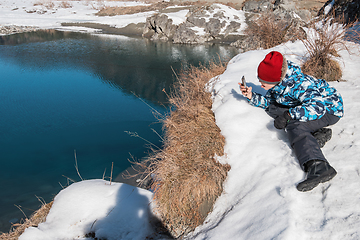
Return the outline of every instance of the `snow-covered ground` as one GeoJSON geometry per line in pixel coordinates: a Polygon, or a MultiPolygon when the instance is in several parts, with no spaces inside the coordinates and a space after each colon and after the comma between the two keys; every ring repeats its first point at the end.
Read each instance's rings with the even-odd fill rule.
{"type": "Polygon", "coordinates": [[[360,74],[358,70],[360,66],[360,56],[350,55],[345,51],[341,52],[344,82],[331,82],[330,85],[334,86],[342,94],[345,108],[345,115],[333,128],[333,136],[323,149],[324,154],[332,166],[338,171],[338,175],[328,183],[321,184],[310,192],[298,192],[295,187],[297,183],[304,179],[304,174],[300,168],[290,146],[284,131],[275,129],[272,119],[261,109],[249,105],[246,100],[239,92],[237,83],[243,74],[254,91],[265,93],[260,87],[256,74],[256,70],[259,63],[269,51],[274,50],[282,52],[289,60],[300,64],[305,53],[304,47],[300,41],[293,43],[288,43],[271,49],[247,52],[236,56],[229,63],[226,71],[220,77],[215,86],[216,95],[214,99],[213,108],[217,123],[226,139],[225,151],[226,155],[222,160],[232,165],[228,176],[223,194],[216,203],[214,210],[208,217],[205,224],[197,228],[191,239],[252,239],[256,240],[275,239],[324,239],[360,239],[360,165],[358,155],[360,151],[360,139],[357,120],[360,113],[360,103],[357,98],[360,93],[360,74]]]}
{"type": "MultiPolygon", "coordinates": [[[[145,22],[147,17],[155,12],[151,12],[141,13],[129,16],[127,15],[108,17],[95,16],[99,9],[105,6],[124,6],[145,5],[144,3],[136,2],[108,1],[64,1],[31,0],[2,0],[0,3],[0,25],[32,26],[47,29],[57,29],[78,30],[80,29],[72,28],[72,29],[61,27],[61,23],[74,22],[85,22],[105,24],[112,26],[121,28],[131,23],[145,22]],[[69,7],[64,7],[63,2],[67,2],[69,7]]],[[[91,29],[84,29],[87,31],[91,31],[91,29]]]]}
{"type": "Polygon", "coordinates": [[[107,17],[94,16],[103,6],[124,6],[147,5],[141,2],[113,1],[89,1],[85,0],[79,1],[61,1],[39,0],[2,0],[0,3],[0,25],[32,26],[47,29],[66,29],[61,27],[61,23],[74,22],[87,22],[105,24],[112,26],[121,28],[131,23],[145,22],[147,17],[155,12],[148,12],[131,15],[127,15],[107,17]],[[68,7],[64,7],[64,2],[69,3],[68,7]]]}
{"type": "MultiPolygon", "coordinates": [[[[0,3],[0,25],[9,26],[9,25],[38,27],[44,29],[52,29],[78,31],[93,32],[95,30],[81,27],[67,27],[61,26],[61,23],[72,23],[76,22],[81,23],[92,23],[103,24],[118,28],[122,28],[132,23],[137,24],[146,22],[146,18],[152,16],[157,11],[151,11],[128,15],[104,16],[97,16],[94,14],[104,7],[125,6],[130,6],[149,5],[142,2],[132,1],[93,1],[89,0],[73,1],[34,0],[2,0],[0,3]]],[[[222,29],[222,34],[231,21],[236,21],[242,23],[239,30],[230,34],[241,34],[246,26],[244,12],[236,10],[227,6],[220,4],[215,4],[216,10],[208,13],[210,17],[205,18],[206,21],[216,13],[222,13],[224,18],[221,20],[227,22],[222,29]]],[[[178,25],[185,22],[189,10],[181,10],[170,12],[166,15],[173,20],[173,24],[178,25]]],[[[201,35],[204,29],[195,29],[201,35]]],[[[171,8],[177,7],[173,5],[171,8]]]]}
{"type": "MultiPolygon", "coordinates": [[[[226,139],[225,155],[219,160],[232,166],[226,181],[223,193],[216,202],[213,210],[208,216],[205,222],[186,238],[191,239],[216,239],[265,240],[271,239],[298,240],[320,239],[349,240],[360,239],[360,165],[358,157],[360,150],[360,131],[357,126],[360,115],[360,102],[358,98],[360,91],[360,55],[350,55],[345,51],[340,52],[344,82],[330,82],[342,94],[344,101],[345,115],[333,128],[333,136],[323,149],[324,154],[339,174],[331,181],[320,185],[310,192],[297,192],[295,185],[305,178],[290,147],[284,131],[275,129],[271,118],[261,109],[250,106],[240,93],[238,83],[243,75],[254,91],[265,93],[260,87],[256,75],[257,66],[267,53],[273,50],[281,51],[290,61],[300,64],[306,52],[302,42],[287,43],[271,49],[252,51],[237,55],[229,63],[226,70],[213,84],[215,91],[213,107],[217,123],[226,139]]],[[[120,239],[143,239],[154,236],[149,223],[152,206],[152,192],[119,183],[112,183],[102,180],[88,180],[72,184],[57,195],[46,221],[35,228],[28,228],[20,238],[22,240],[88,239],[84,235],[93,231],[99,239],[115,240],[120,239]]],[[[40,27],[57,27],[61,22],[76,19],[98,21],[99,17],[92,15],[95,10],[88,9],[86,14],[80,16],[80,9],[60,9],[58,13],[68,11],[62,15],[26,13],[22,7],[31,7],[30,1],[0,1],[0,24],[29,25],[33,20],[40,27]],[[16,6],[19,10],[10,10],[16,6]]],[[[127,21],[126,17],[118,17],[118,26],[127,21]]],[[[112,21],[111,17],[106,17],[101,21],[112,21]]]]}

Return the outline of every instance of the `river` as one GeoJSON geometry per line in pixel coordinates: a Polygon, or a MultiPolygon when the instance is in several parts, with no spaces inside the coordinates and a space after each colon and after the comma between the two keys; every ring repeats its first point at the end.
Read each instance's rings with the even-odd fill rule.
{"type": "Polygon", "coordinates": [[[0,231],[8,232],[11,222],[15,223],[25,217],[18,207],[28,216],[41,205],[39,199],[48,202],[63,188],[75,181],[83,179],[105,178],[114,177],[131,165],[128,159],[139,160],[148,155],[147,141],[161,148],[161,141],[158,135],[162,135],[162,126],[152,112],[156,111],[164,115],[170,111],[164,91],[169,92],[172,84],[176,79],[173,70],[178,73],[181,68],[191,65],[207,64],[211,60],[227,61],[239,52],[235,49],[228,46],[214,45],[174,45],[170,43],[154,42],[144,39],[110,35],[98,35],[48,30],[0,37],[0,75],[1,80],[0,95],[1,99],[0,110],[0,179],[1,183],[0,198],[0,231]],[[133,137],[130,133],[136,133],[141,137],[133,137]],[[76,163],[81,176],[76,172],[76,163]]]}

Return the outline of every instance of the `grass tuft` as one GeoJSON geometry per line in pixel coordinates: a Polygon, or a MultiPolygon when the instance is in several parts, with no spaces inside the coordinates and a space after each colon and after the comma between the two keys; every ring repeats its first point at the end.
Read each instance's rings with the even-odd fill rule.
{"type": "Polygon", "coordinates": [[[303,38],[303,33],[298,27],[299,23],[294,20],[289,22],[283,18],[277,17],[273,11],[267,11],[258,16],[254,21],[249,22],[248,26],[245,32],[252,41],[257,43],[258,47],[265,49],[271,48],[276,46],[284,42],[289,41],[293,41],[299,38],[303,38]]]}
{"type": "Polygon", "coordinates": [[[209,67],[191,67],[180,74],[174,91],[169,97],[170,103],[175,107],[163,121],[165,130],[164,146],[163,150],[157,150],[149,157],[148,162],[147,172],[153,176],[154,180],[151,187],[154,192],[154,198],[157,213],[161,216],[163,223],[174,237],[178,237],[193,230],[203,222],[218,196],[222,193],[224,180],[230,167],[217,162],[215,158],[224,154],[224,138],[216,124],[212,108],[211,94],[204,89],[208,81],[224,72],[225,68],[223,64],[211,63],[209,67]]]}
{"type": "Polygon", "coordinates": [[[49,202],[51,203],[43,203],[41,207],[41,208],[34,212],[30,218],[26,218],[22,223],[14,224],[13,225],[9,232],[10,233],[2,233],[0,236],[0,240],[17,240],[21,234],[25,231],[26,228],[31,227],[37,227],[40,223],[45,222],[47,216],[53,203],[54,202],[49,202]]]}
{"type": "Polygon", "coordinates": [[[315,55],[307,59],[305,63],[302,65],[302,69],[303,73],[319,78],[324,79],[328,81],[338,81],[341,79],[342,75],[342,70],[339,63],[338,62],[327,55],[323,55],[319,54],[320,55],[315,55]]]}
{"type": "Polygon", "coordinates": [[[331,18],[323,21],[309,23],[307,33],[307,37],[301,40],[306,48],[308,53],[307,58],[302,67],[302,71],[306,74],[319,78],[325,79],[328,81],[339,81],[342,76],[342,70],[339,63],[334,59],[340,57],[339,51],[344,50],[350,51],[347,46],[347,36],[351,36],[352,40],[359,40],[359,33],[351,34],[351,25],[347,25],[340,23],[333,22],[331,18]]]}

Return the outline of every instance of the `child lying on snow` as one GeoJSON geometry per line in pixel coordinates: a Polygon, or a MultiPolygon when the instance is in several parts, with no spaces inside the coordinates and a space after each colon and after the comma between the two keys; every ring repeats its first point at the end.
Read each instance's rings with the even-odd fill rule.
{"type": "Polygon", "coordinates": [[[241,92],[248,100],[251,105],[263,108],[270,116],[274,118],[274,126],[278,129],[286,129],[292,148],[293,148],[301,167],[307,174],[306,179],[297,185],[297,189],[304,192],[311,190],[321,183],[331,180],[337,173],[334,168],[329,165],[320,148],[324,146],[325,142],[329,141],[332,133],[331,129],[325,127],[337,123],[343,115],[343,103],[342,98],[335,88],[329,86],[325,80],[317,79],[302,73],[300,67],[292,62],[286,60],[281,53],[274,51],[266,55],[264,59],[258,66],[258,78],[261,85],[267,92],[265,96],[252,92],[252,87],[246,87],[239,83],[241,92]]]}

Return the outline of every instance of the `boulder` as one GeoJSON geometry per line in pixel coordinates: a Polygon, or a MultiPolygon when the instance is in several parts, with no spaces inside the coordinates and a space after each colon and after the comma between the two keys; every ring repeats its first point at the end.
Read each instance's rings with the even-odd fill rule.
{"type": "Polygon", "coordinates": [[[274,8],[275,7],[272,1],[266,0],[249,0],[244,3],[243,10],[248,12],[259,13],[267,11],[272,11],[274,8]]]}
{"type": "Polygon", "coordinates": [[[39,30],[37,27],[28,26],[24,26],[8,25],[0,25],[0,36],[3,35],[7,35],[26,32],[31,32],[39,30]]]}
{"type": "Polygon", "coordinates": [[[203,43],[207,40],[206,39],[202,37],[197,35],[195,31],[190,28],[187,27],[185,23],[181,24],[180,24],[178,28],[176,30],[173,37],[173,43],[183,43],[188,44],[203,43]]]}
{"type": "Polygon", "coordinates": [[[187,22],[193,25],[193,26],[197,26],[201,28],[205,28],[206,26],[206,22],[205,18],[201,17],[197,17],[197,16],[191,14],[187,19],[187,22]]]}
{"type": "Polygon", "coordinates": [[[210,18],[208,22],[206,23],[205,32],[209,34],[210,36],[214,38],[218,37],[220,33],[222,28],[226,26],[226,23],[223,21],[222,23],[219,19],[215,18],[210,18]]]}
{"type": "Polygon", "coordinates": [[[177,26],[173,24],[173,23],[172,19],[169,19],[167,15],[163,14],[156,14],[149,17],[147,19],[145,25],[144,30],[142,35],[145,37],[149,37],[153,40],[158,40],[158,39],[166,41],[172,38],[173,33],[177,26]]]}
{"type": "Polygon", "coordinates": [[[244,36],[243,38],[236,41],[229,45],[237,48],[241,51],[239,52],[245,52],[251,50],[258,49],[261,47],[260,42],[261,41],[253,36],[244,36]]]}
{"type": "MultiPolygon", "coordinates": [[[[197,5],[189,8],[189,11],[186,16],[186,21],[176,26],[173,22],[165,13],[155,14],[147,19],[142,36],[155,40],[171,41],[175,43],[181,43],[192,44],[208,42],[212,42],[225,43],[234,42],[233,46],[241,46],[242,50],[258,47],[259,43],[253,42],[257,39],[245,38],[237,32],[241,26],[240,22],[236,21],[241,16],[233,15],[229,15],[229,11],[224,11],[224,6],[216,4],[201,6],[197,5]],[[243,44],[236,40],[249,41],[243,44]]],[[[303,9],[299,10],[297,6],[295,6],[294,1],[286,0],[249,0],[244,3],[242,10],[246,11],[247,21],[251,26],[251,21],[256,21],[258,15],[271,12],[275,17],[275,21],[282,21],[286,23],[284,40],[294,40],[302,33],[301,28],[307,21],[311,19],[311,15],[310,11],[303,9]]]]}
{"type": "Polygon", "coordinates": [[[279,11],[284,11],[290,13],[290,12],[294,13],[298,16],[303,20],[305,21],[309,21],[310,20],[312,16],[311,12],[307,9],[299,8],[296,3],[298,1],[288,0],[278,0],[274,1],[268,0],[249,0],[244,3],[243,10],[249,12],[254,13],[258,13],[269,12],[278,10],[279,11]]]}
{"type": "MultiPolygon", "coordinates": [[[[217,4],[200,6],[190,8],[184,23],[178,25],[174,25],[171,19],[170,20],[166,14],[155,14],[147,19],[142,35],[153,40],[158,40],[171,41],[175,43],[184,43],[189,44],[202,43],[217,40],[215,41],[220,41],[232,33],[236,32],[240,27],[240,23],[230,19],[221,8],[217,4]]],[[[236,20],[236,17],[232,18],[236,20]]]]}
{"type": "Polygon", "coordinates": [[[226,27],[225,31],[224,35],[225,33],[225,37],[230,34],[230,33],[235,32],[240,28],[241,24],[239,22],[231,21],[229,25],[226,27]]]}
{"type": "Polygon", "coordinates": [[[338,20],[347,24],[357,21],[360,16],[360,0],[328,0],[324,5],[318,12],[318,16],[327,17],[332,17],[338,20]]]}

